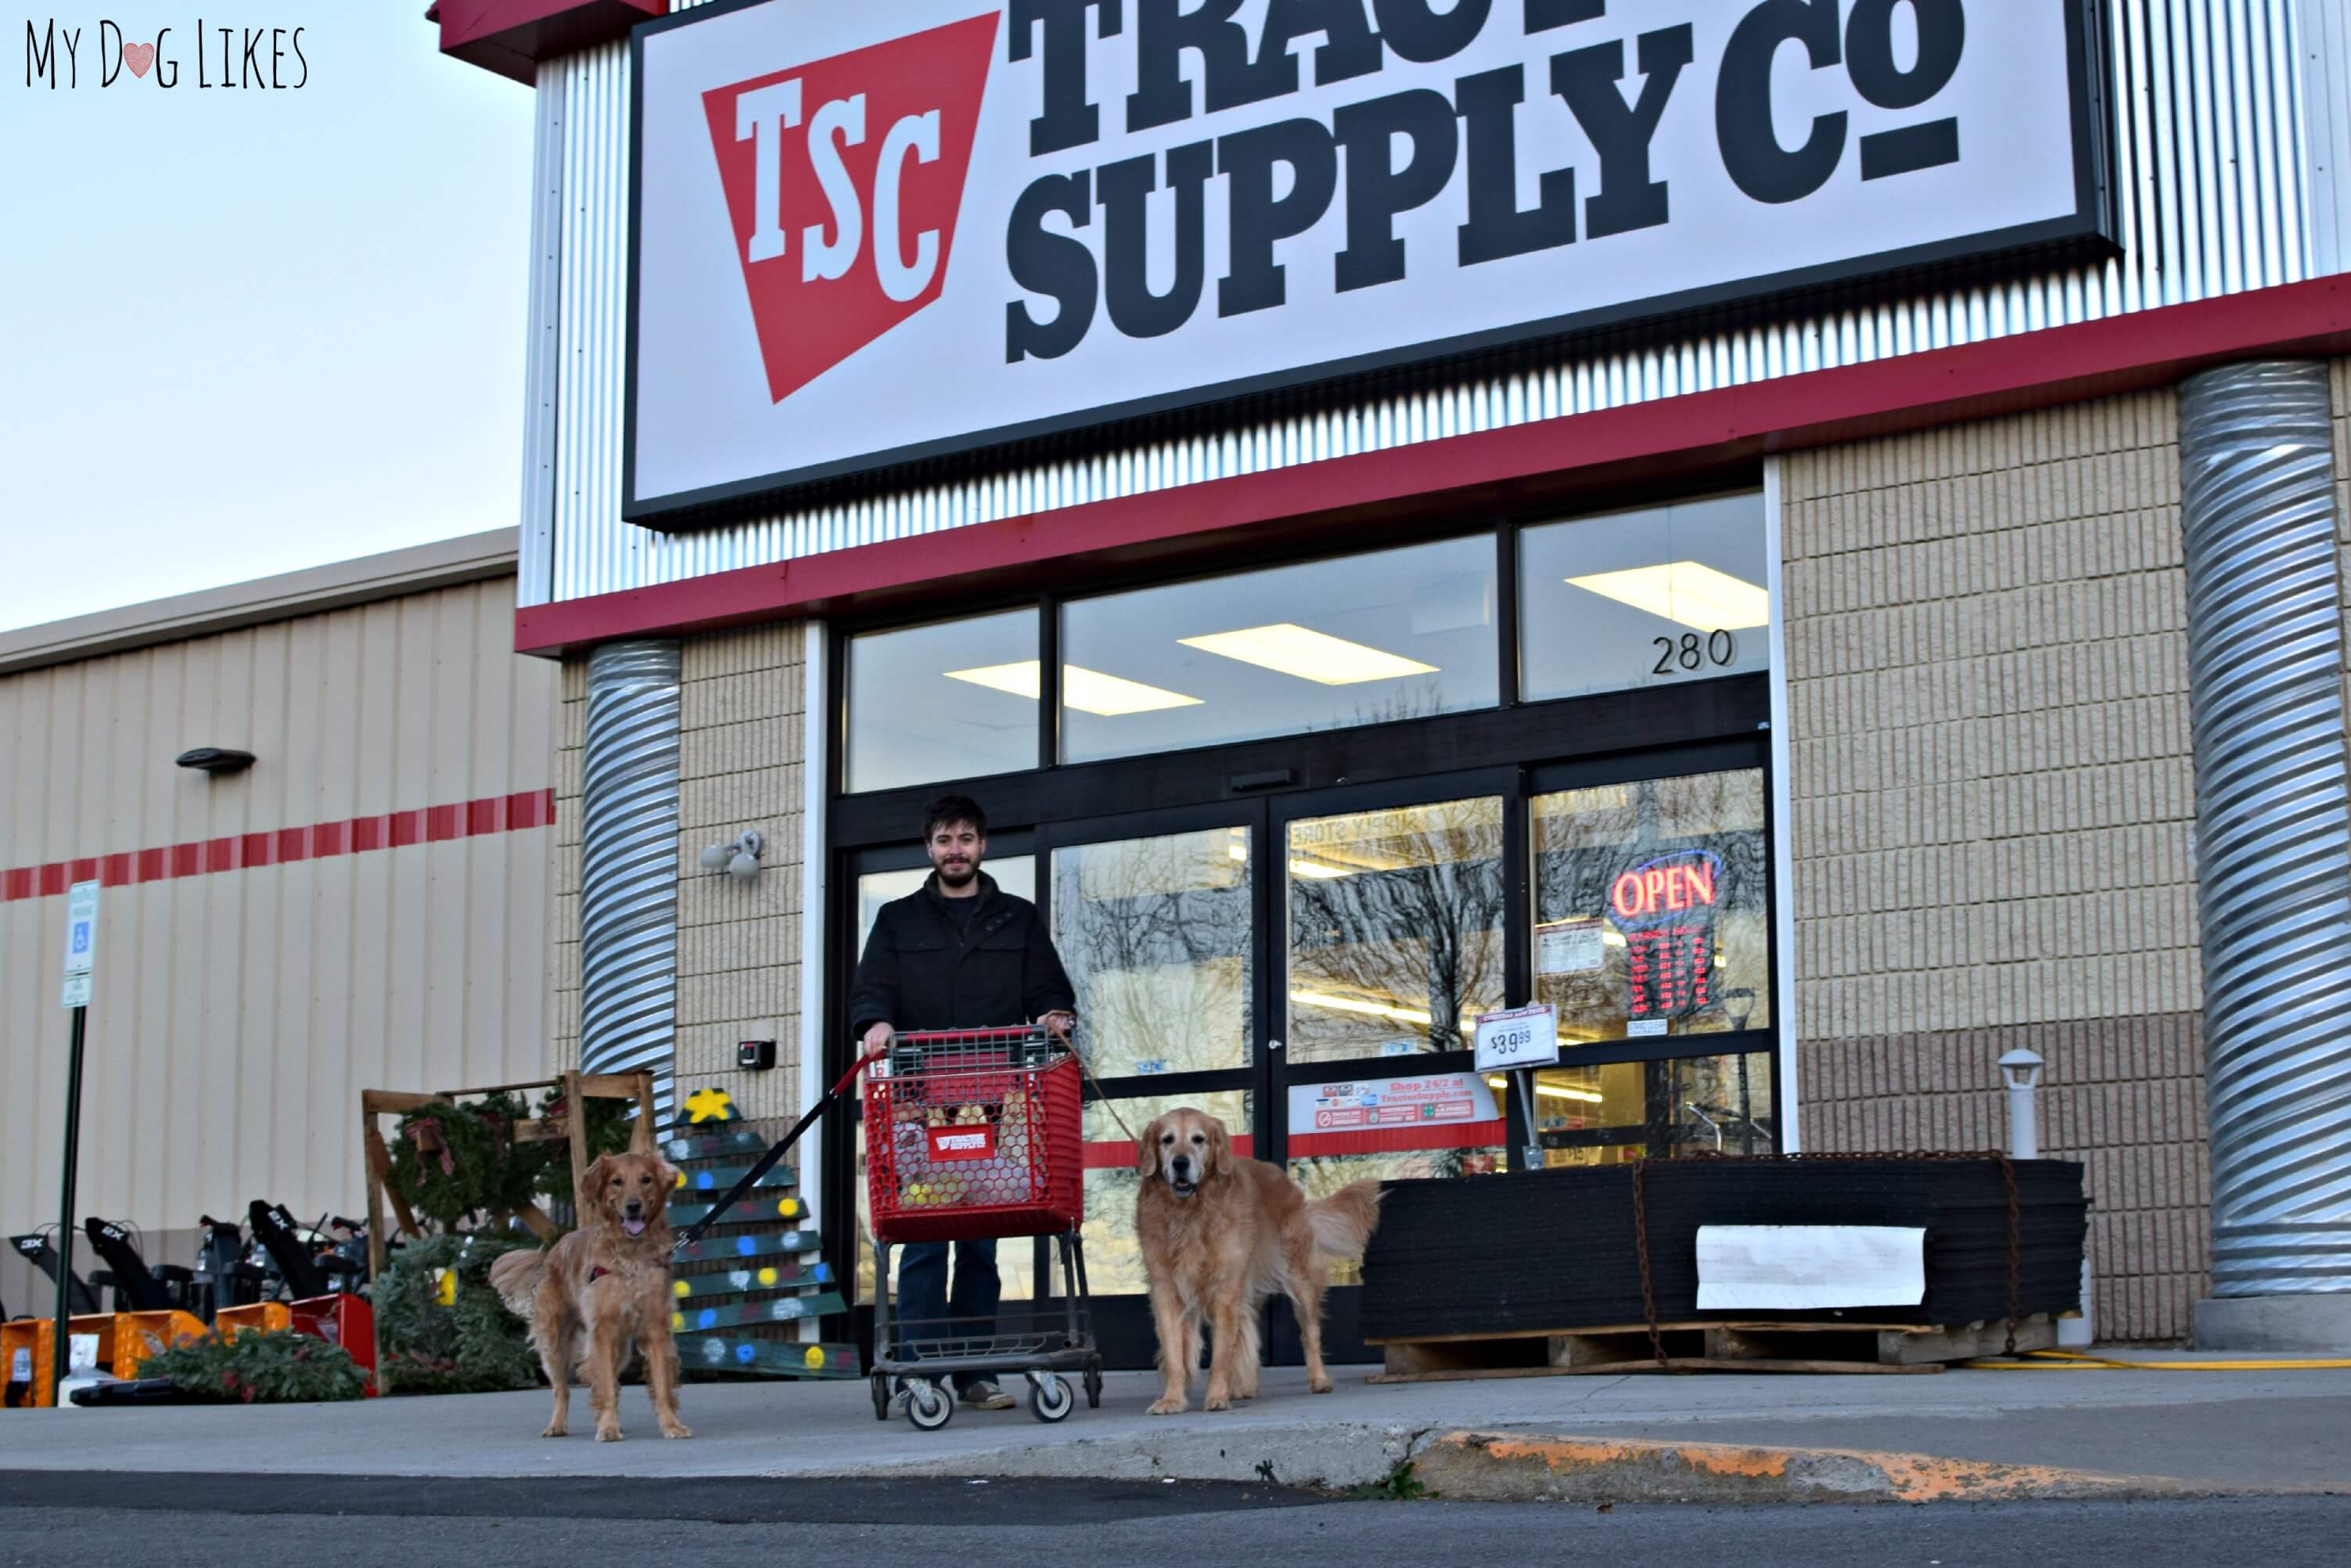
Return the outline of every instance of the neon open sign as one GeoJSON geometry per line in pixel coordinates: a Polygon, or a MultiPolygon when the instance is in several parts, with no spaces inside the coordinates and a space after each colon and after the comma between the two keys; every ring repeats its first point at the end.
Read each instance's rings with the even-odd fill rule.
{"type": "Polygon", "coordinates": [[[1619,926],[1647,925],[1712,909],[1717,903],[1722,859],[1708,850],[1688,850],[1654,859],[1622,873],[1611,886],[1610,907],[1619,926]]]}

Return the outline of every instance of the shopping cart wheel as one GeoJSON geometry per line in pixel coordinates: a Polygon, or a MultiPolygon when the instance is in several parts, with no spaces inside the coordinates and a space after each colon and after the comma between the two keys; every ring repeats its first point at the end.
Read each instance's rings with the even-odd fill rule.
{"type": "Polygon", "coordinates": [[[872,1400],[876,1420],[886,1421],[890,1413],[891,1393],[888,1377],[876,1374],[870,1378],[872,1400]]]}
{"type": "Polygon", "coordinates": [[[919,1378],[911,1384],[907,1393],[907,1417],[920,1430],[935,1431],[945,1427],[953,1416],[956,1398],[946,1386],[919,1378]]]}
{"type": "Polygon", "coordinates": [[[1056,1374],[1032,1375],[1030,1379],[1029,1406],[1033,1416],[1041,1422],[1055,1423],[1065,1419],[1074,1407],[1074,1394],[1066,1381],[1056,1374]]]}

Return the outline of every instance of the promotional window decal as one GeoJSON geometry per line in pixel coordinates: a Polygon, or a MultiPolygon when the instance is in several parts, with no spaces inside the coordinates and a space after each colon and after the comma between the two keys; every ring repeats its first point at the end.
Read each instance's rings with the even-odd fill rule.
{"type": "Polygon", "coordinates": [[[923,0],[849,6],[820,0],[718,1],[638,28],[632,43],[633,128],[624,515],[637,520],[820,478],[1356,372],[1934,264],[2106,235],[2095,11],[2087,0],[923,0]]]}

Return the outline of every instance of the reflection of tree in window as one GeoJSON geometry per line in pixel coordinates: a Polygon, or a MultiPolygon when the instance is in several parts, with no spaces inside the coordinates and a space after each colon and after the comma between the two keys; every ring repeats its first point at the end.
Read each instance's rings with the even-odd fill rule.
{"type": "Polygon", "coordinates": [[[1290,907],[1290,1054],[1296,1060],[1321,1060],[1378,1054],[1383,1044],[1408,1041],[1416,1051],[1463,1050],[1473,1014],[1499,1005],[1502,986],[1501,802],[1488,797],[1300,821],[1289,828],[1287,883],[1290,907]]]}
{"type": "Polygon", "coordinates": [[[1053,858],[1055,943],[1078,994],[1079,1044],[1099,1075],[1134,1073],[1141,1063],[1165,1063],[1150,1071],[1186,1071],[1240,1067],[1248,1061],[1249,899],[1247,834],[1240,830],[1211,831],[1057,850],[1053,858]]]}
{"type": "Polygon", "coordinates": [[[1593,787],[1536,798],[1533,816],[1538,927],[1602,920],[1599,967],[1543,973],[1541,930],[1537,933],[1537,999],[1558,1007],[1562,1042],[1617,1040],[1625,1034],[1626,948],[1610,915],[1609,893],[1614,879],[1643,862],[1673,851],[1704,849],[1721,858],[1716,886],[1716,1004],[1674,1022],[1675,1034],[1722,1033],[1739,1026],[1733,1009],[1743,1009],[1745,1028],[1767,1028],[1771,1019],[1768,967],[1768,842],[1764,833],[1762,775],[1749,769],[1593,787]]]}

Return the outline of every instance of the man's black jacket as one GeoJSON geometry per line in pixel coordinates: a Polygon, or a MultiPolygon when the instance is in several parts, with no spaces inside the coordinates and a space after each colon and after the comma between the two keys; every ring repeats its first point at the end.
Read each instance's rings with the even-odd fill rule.
{"type": "Polygon", "coordinates": [[[1074,1009],[1074,991],[1033,904],[1002,891],[984,873],[968,925],[958,930],[933,874],[919,891],[884,905],[876,919],[853,979],[850,1006],[853,1034],[860,1037],[876,1021],[888,1021],[897,1031],[994,1028],[1029,1023],[1048,1011],[1074,1009]]]}

